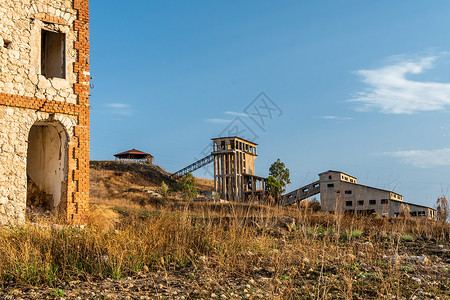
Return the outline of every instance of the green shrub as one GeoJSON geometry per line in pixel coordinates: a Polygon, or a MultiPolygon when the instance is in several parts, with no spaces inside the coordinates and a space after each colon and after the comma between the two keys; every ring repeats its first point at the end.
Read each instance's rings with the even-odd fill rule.
{"type": "Polygon", "coordinates": [[[407,266],[402,266],[401,265],[400,270],[408,272],[412,272],[413,270],[411,267],[407,266]]]}
{"type": "Polygon", "coordinates": [[[352,230],[351,233],[352,238],[359,238],[363,232],[362,230],[352,230]]]}
{"type": "Polygon", "coordinates": [[[59,289],[55,288],[57,289],[52,289],[50,292],[50,296],[55,297],[62,297],[66,295],[66,294],[63,290],[59,289]]]}
{"type": "Polygon", "coordinates": [[[197,197],[198,191],[197,193],[197,189],[195,185],[195,178],[192,174],[188,172],[181,180],[178,186],[178,190],[181,191],[183,199],[192,200],[197,197]]]}
{"type": "Polygon", "coordinates": [[[408,235],[402,235],[401,238],[403,241],[407,241],[410,242],[414,241],[414,239],[412,235],[406,234],[408,235]]]}

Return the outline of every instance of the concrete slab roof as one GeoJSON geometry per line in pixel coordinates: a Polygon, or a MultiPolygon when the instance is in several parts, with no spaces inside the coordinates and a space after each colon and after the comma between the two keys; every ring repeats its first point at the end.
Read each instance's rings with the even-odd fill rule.
{"type": "Polygon", "coordinates": [[[329,172],[340,173],[353,178],[357,179],[357,177],[353,176],[343,172],[334,170],[329,170],[318,174],[319,176],[321,175],[329,172]]]}
{"type": "Polygon", "coordinates": [[[255,143],[240,137],[236,136],[230,136],[228,137],[222,137],[214,138],[210,139],[214,141],[214,140],[223,139],[232,139],[232,138],[241,140],[253,145],[257,146],[258,144],[255,143]]]}
{"type": "MultiPolygon", "coordinates": [[[[344,181],[345,183],[350,184],[351,184],[364,187],[374,189],[380,191],[392,193],[403,197],[404,196],[400,194],[392,191],[379,188],[370,186],[364,185],[357,183],[353,183],[345,181],[344,181]]],[[[400,201],[400,202],[405,203],[407,202],[400,201]]]]}
{"type": "Polygon", "coordinates": [[[398,200],[391,199],[391,201],[399,202],[399,203],[411,205],[415,206],[422,207],[436,211],[436,209],[434,209],[434,208],[423,205],[407,202],[402,201],[398,200]]]}

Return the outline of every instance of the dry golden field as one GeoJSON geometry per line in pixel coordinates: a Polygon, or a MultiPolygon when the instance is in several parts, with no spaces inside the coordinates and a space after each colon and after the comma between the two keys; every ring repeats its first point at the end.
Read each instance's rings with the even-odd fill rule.
{"type": "Polygon", "coordinates": [[[184,201],[174,192],[169,192],[166,200],[157,194],[163,179],[171,188],[176,182],[171,182],[165,173],[155,168],[150,171],[133,167],[103,166],[99,164],[91,166],[91,213],[89,226],[82,228],[50,225],[54,220],[46,218],[19,228],[4,228],[0,230],[0,279],[2,287],[0,299],[153,299],[157,298],[172,299],[372,299],[448,299],[450,295],[450,226],[439,222],[407,219],[350,218],[311,211],[307,205],[300,208],[285,208],[254,204],[218,203],[199,201],[184,201]]]}

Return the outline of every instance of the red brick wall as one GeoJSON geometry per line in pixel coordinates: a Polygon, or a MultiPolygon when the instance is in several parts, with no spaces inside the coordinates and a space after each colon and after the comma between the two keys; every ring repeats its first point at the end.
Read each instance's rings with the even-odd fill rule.
{"type": "Polygon", "coordinates": [[[74,85],[74,90],[78,97],[78,101],[77,105],[78,111],[78,125],[74,131],[74,135],[69,146],[69,175],[67,204],[67,208],[66,212],[68,221],[78,224],[86,224],[88,220],[89,179],[89,145],[90,141],[89,134],[89,77],[89,0],[73,0],[74,7],[78,12],[78,18],[74,21],[73,30],[78,31],[78,38],[74,46],[78,53],[77,60],[74,64],[73,68],[78,80],[74,85]]]}
{"type": "MultiPolygon", "coordinates": [[[[88,220],[89,186],[89,77],[89,0],[73,0],[73,8],[77,10],[78,15],[71,29],[77,32],[78,38],[74,43],[73,47],[77,52],[77,59],[72,66],[77,77],[77,83],[74,84],[74,91],[78,98],[78,104],[73,104],[43,99],[12,95],[0,93],[0,105],[37,110],[42,112],[64,114],[75,116],[78,118],[78,126],[75,126],[73,136],[69,143],[68,152],[68,169],[67,198],[62,200],[65,205],[63,203],[65,218],[69,223],[77,225],[86,225],[88,220]]],[[[60,22],[60,20],[46,15],[38,15],[37,17],[46,21],[56,22],[60,22]]]]}

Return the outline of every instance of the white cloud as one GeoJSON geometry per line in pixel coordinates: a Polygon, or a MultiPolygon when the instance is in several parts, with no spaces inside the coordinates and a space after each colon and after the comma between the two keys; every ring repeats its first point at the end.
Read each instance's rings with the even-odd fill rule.
{"type": "Polygon", "coordinates": [[[219,124],[228,123],[232,122],[232,120],[224,119],[217,118],[214,118],[210,119],[205,119],[206,122],[210,123],[219,124]]]}
{"type": "Polygon", "coordinates": [[[343,117],[331,115],[327,115],[329,116],[319,116],[318,118],[324,119],[335,120],[351,120],[354,118],[348,117],[343,117]]]}
{"type": "Polygon", "coordinates": [[[364,105],[358,109],[365,111],[375,108],[386,114],[410,114],[423,111],[433,111],[445,109],[450,103],[450,83],[443,83],[423,81],[416,81],[407,79],[405,75],[414,74],[420,74],[428,69],[432,69],[438,56],[436,55],[431,55],[415,59],[404,59],[393,64],[378,69],[368,70],[360,70],[356,72],[369,87],[364,91],[359,93],[352,101],[359,102],[364,105]]]}
{"type": "Polygon", "coordinates": [[[106,103],[105,106],[109,108],[108,112],[115,115],[131,115],[132,113],[132,108],[130,105],[123,103],[106,103]]]}
{"type": "MultiPolygon", "coordinates": [[[[212,118],[208,119],[205,119],[205,121],[209,123],[220,124],[226,123],[230,123],[234,120],[225,119],[221,118],[212,118]]],[[[229,111],[225,111],[224,114],[227,115],[237,117],[248,117],[249,115],[245,113],[239,112],[229,111]]]]}
{"type": "Polygon", "coordinates": [[[224,114],[229,115],[231,115],[241,117],[248,117],[249,115],[245,113],[239,112],[229,111],[225,111],[224,114]]]}
{"type": "Polygon", "coordinates": [[[424,168],[436,166],[450,166],[450,148],[441,148],[443,149],[429,150],[413,150],[389,152],[383,154],[398,158],[404,163],[413,165],[417,167],[424,168]]]}

